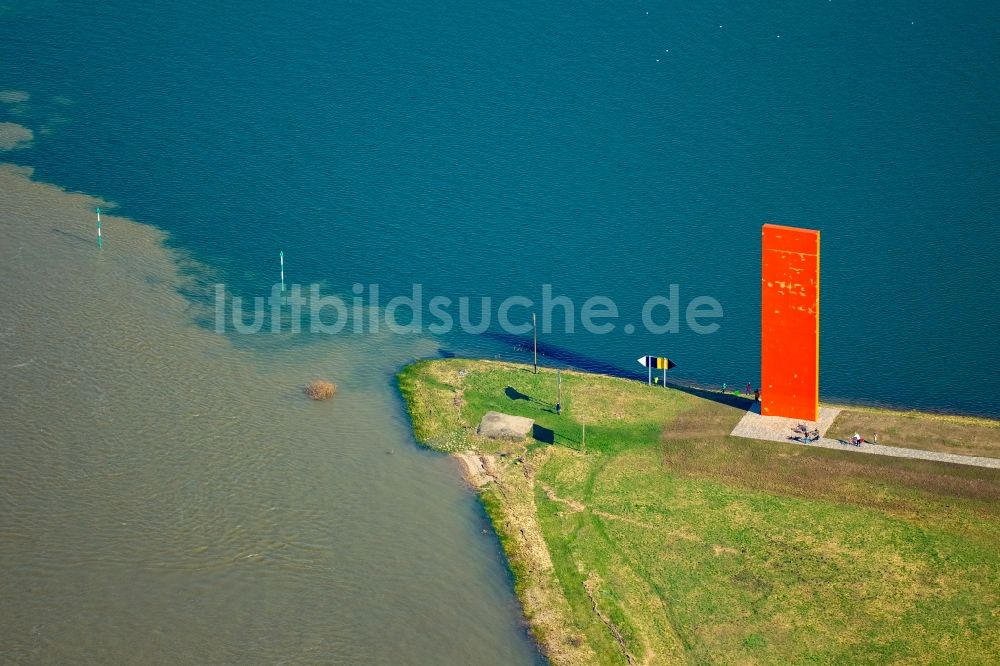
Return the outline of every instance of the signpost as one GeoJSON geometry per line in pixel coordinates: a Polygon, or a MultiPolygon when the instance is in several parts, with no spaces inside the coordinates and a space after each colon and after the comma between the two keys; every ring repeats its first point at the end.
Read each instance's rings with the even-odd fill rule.
{"type": "Polygon", "coordinates": [[[638,363],[648,369],[648,383],[652,385],[652,368],[663,369],[663,377],[664,387],[666,384],[666,376],[667,370],[676,367],[676,363],[665,357],[645,356],[637,359],[638,363]]]}
{"type": "Polygon", "coordinates": [[[534,356],[534,374],[537,374],[538,370],[537,351],[537,330],[536,315],[533,311],[532,316],[532,324],[533,336],[534,344],[533,342],[534,356]]]}
{"type": "Polygon", "coordinates": [[[561,370],[557,369],[557,401],[555,407],[556,414],[559,415],[561,412],[561,370]]]}

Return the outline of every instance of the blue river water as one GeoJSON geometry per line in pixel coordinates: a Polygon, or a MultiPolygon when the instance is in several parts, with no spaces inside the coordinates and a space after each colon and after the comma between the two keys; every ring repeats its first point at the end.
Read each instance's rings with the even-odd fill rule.
{"type": "MultiPolygon", "coordinates": [[[[593,294],[613,298],[621,314],[612,333],[555,330],[543,342],[565,350],[576,363],[642,374],[634,358],[649,353],[677,359],[677,377],[708,384],[759,382],[759,241],[762,222],[822,229],[821,395],[824,399],[1000,415],[996,368],[1000,314],[996,266],[1000,197],[1000,5],[992,2],[658,2],[347,2],[138,3],[15,1],[0,12],[0,88],[29,91],[31,100],[2,107],[3,119],[33,129],[34,145],[0,157],[36,168],[35,178],[117,201],[123,214],[167,230],[172,244],[212,267],[233,294],[265,294],[277,277],[277,251],[285,251],[289,280],[349,295],[352,284],[378,284],[384,301],[420,282],[426,295],[540,299],[543,283],[580,305],[593,294]],[[643,302],[677,284],[681,309],[698,295],[715,298],[725,312],[715,333],[650,333],[639,324],[643,302]]],[[[454,352],[526,358],[516,341],[456,333],[439,336],[441,347],[454,352]]]]}

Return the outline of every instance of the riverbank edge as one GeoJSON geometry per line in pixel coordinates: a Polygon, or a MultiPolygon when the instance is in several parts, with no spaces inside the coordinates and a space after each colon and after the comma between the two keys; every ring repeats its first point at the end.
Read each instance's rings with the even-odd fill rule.
{"type": "MultiPolygon", "coordinates": [[[[543,466],[552,450],[548,447],[528,447],[526,442],[511,445],[501,454],[483,452],[470,445],[453,448],[458,443],[452,438],[445,443],[433,441],[433,429],[441,424],[434,422],[434,412],[426,397],[420,374],[422,369],[436,364],[445,368],[448,361],[461,360],[474,366],[504,368],[530,369],[531,365],[486,359],[424,359],[408,364],[397,373],[396,382],[406,406],[415,439],[420,446],[448,455],[456,460],[464,478],[475,491],[500,541],[514,581],[514,588],[530,631],[543,655],[555,666],[597,662],[597,657],[585,634],[577,629],[569,603],[556,576],[551,557],[539,524],[535,496],[536,491],[535,472],[543,466]]],[[[969,424],[997,424],[995,420],[978,417],[851,406],[850,409],[909,416],[918,416],[969,424]]],[[[619,380],[624,378],[593,372],[563,370],[576,375],[619,380]]],[[[455,412],[461,409],[461,389],[455,393],[455,412]]],[[[474,426],[465,425],[467,435],[474,435],[474,426]]],[[[625,649],[624,657],[631,662],[631,655],[625,649]]],[[[600,614],[595,603],[595,613],[600,614]]]]}
{"type": "MultiPolygon", "coordinates": [[[[434,444],[429,436],[429,417],[416,373],[425,365],[436,363],[436,359],[416,361],[402,368],[396,375],[397,384],[404,401],[416,442],[421,446],[448,455],[457,462],[464,478],[474,490],[489,519],[501,545],[514,582],[514,588],[530,632],[541,652],[553,666],[594,663],[598,658],[583,633],[576,630],[570,605],[562,590],[537,517],[534,474],[544,463],[549,453],[548,447],[531,450],[523,443],[511,445],[508,455],[486,453],[472,449],[450,450],[434,444]]],[[[476,365],[527,368],[522,364],[483,359],[464,359],[476,365]]],[[[597,375],[593,373],[577,372],[581,375],[597,375]]]]}

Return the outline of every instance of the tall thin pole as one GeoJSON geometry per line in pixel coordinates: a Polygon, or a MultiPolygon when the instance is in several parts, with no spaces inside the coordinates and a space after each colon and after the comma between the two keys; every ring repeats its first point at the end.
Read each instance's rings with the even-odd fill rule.
{"type": "Polygon", "coordinates": [[[285,290],[284,262],[283,251],[279,251],[280,267],[281,291],[283,294],[285,290]]]}
{"type": "Polygon", "coordinates": [[[647,364],[648,376],[648,385],[652,386],[651,385],[652,383],[651,374],[651,364],[647,364]]]}
{"type": "Polygon", "coordinates": [[[100,249],[103,247],[102,231],[101,226],[101,208],[97,206],[96,210],[97,216],[97,243],[100,249]]]}
{"type": "Polygon", "coordinates": [[[561,411],[561,370],[557,368],[557,395],[556,412],[558,416],[561,411]]]}
{"type": "Polygon", "coordinates": [[[664,362],[663,371],[663,382],[664,388],[666,388],[666,384],[667,366],[668,364],[665,358],[664,362]]]}
{"type": "Polygon", "coordinates": [[[536,315],[533,311],[532,316],[532,323],[534,343],[534,373],[537,374],[538,366],[537,353],[537,328],[536,315]]]}

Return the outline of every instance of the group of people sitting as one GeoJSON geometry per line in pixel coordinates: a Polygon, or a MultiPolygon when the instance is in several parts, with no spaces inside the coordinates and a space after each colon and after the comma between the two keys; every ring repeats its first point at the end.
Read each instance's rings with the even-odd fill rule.
{"type": "MultiPolygon", "coordinates": [[[[791,439],[804,443],[809,443],[817,441],[821,438],[818,428],[810,430],[806,424],[800,423],[793,428],[794,433],[791,439]]],[[[878,437],[876,433],[870,442],[856,432],[850,437],[850,444],[859,447],[864,443],[877,444],[878,437]]]]}
{"type": "Polygon", "coordinates": [[[805,443],[810,443],[820,439],[820,434],[818,429],[809,430],[805,424],[798,424],[795,429],[796,435],[792,438],[805,443]]]}

